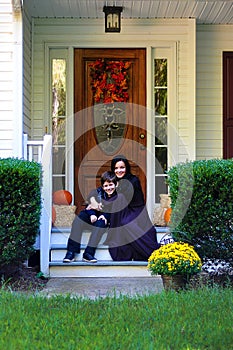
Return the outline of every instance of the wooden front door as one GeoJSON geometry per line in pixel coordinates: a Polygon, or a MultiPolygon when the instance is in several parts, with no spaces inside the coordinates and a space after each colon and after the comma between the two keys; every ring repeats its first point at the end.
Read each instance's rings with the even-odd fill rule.
{"type": "Polygon", "coordinates": [[[233,97],[232,99],[233,93],[233,52],[224,52],[223,55],[223,158],[226,159],[233,158],[233,97]]]}
{"type": "MultiPolygon", "coordinates": [[[[75,113],[74,120],[74,155],[75,203],[78,207],[78,211],[83,210],[84,201],[90,190],[100,185],[99,179],[103,171],[110,170],[111,159],[116,155],[121,154],[125,155],[129,159],[132,169],[132,173],[139,176],[145,195],[146,193],[146,114],[145,108],[146,98],[146,80],[145,49],[75,49],[74,56],[74,109],[75,113]],[[95,71],[98,79],[99,73],[91,68],[91,64],[95,63],[100,59],[114,66],[114,62],[127,64],[127,86],[128,102],[104,103],[97,103],[94,98],[93,87],[95,80],[95,71]]],[[[114,80],[109,83],[114,83],[114,80]]]]}

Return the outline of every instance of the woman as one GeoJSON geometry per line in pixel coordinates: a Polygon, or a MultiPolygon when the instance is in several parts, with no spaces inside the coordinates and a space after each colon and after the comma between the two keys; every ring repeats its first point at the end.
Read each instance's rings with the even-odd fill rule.
{"type": "Polygon", "coordinates": [[[138,177],[131,173],[129,161],[123,156],[116,156],[111,163],[111,170],[117,175],[118,185],[117,189],[118,195],[113,203],[110,221],[110,226],[107,238],[105,243],[109,246],[109,251],[113,260],[120,261],[137,260],[146,261],[154,250],[159,248],[156,231],[150,220],[145,204],[141,185],[138,177]]]}

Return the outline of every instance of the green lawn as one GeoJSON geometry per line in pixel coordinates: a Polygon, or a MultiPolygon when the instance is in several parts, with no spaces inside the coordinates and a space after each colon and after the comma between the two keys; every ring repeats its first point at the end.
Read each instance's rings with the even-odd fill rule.
{"type": "Polygon", "coordinates": [[[95,300],[57,296],[48,298],[37,295],[30,296],[15,294],[5,290],[0,290],[0,301],[1,305],[0,312],[0,349],[15,350],[44,350],[48,349],[57,350],[65,349],[70,350],[76,349],[85,350],[134,350],[138,349],[147,350],[163,350],[167,349],[178,350],[196,349],[227,350],[233,349],[233,290],[229,288],[205,287],[200,289],[184,291],[177,293],[172,291],[148,296],[133,298],[126,297],[114,298],[106,298],[95,300]]]}

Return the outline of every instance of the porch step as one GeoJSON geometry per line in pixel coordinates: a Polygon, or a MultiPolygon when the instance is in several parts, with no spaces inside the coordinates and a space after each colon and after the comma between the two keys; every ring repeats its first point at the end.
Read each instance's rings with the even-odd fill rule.
{"type": "MultiPolygon", "coordinates": [[[[51,246],[55,244],[61,244],[66,245],[67,243],[67,241],[70,235],[71,229],[70,227],[53,227],[51,233],[51,246]]],[[[86,245],[88,242],[90,235],[90,231],[84,231],[82,235],[82,237],[81,244],[86,245]]],[[[104,242],[106,238],[107,234],[107,231],[102,237],[100,241],[100,244],[104,242]]]]}
{"type": "MultiPolygon", "coordinates": [[[[70,234],[70,228],[53,228],[51,235],[50,264],[49,262],[50,270],[50,277],[149,277],[150,275],[147,269],[147,261],[113,261],[108,251],[108,247],[102,244],[106,238],[106,234],[104,234],[96,250],[95,256],[98,260],[97,263],[88,263],[82,261],[82,255],[88,241],[91,232],[83,232],[81,244],[81,252],[75,256],[75,261],[71,263],[63,263],[63,259],[66,253],[67,240],[70,234]]],[[[167,228],[156,228],[158,242],[169,232],[167,228]]]]}
{"type": "Polygon", "coordinates": [[[60,261],[56,261],[50,262],[50,277],[149,277],[150,275],[147,269],[147,262],[135,261],[128,261],[120,262],[109,260],[102,260],[95,263],[90,263],[79,261],[74,262],[70,263],[63,263],[60,261]]]}
{"type": "MultiPolygon", "coordinates": [[[[67,245],[59,244],[58,245],[54,244],[51,247],[51,261],[63,261],[63,259],[67,251],[67,245]]],[[[106,246],[100,244],[99,246],[98,244],[98,249],[96,250],[95,257],[99,260],[112,260],[108,250],[106,246]]],[[[82,261],[82,256],[84,251],[87,245],[81,244],[81,250],[80,254],[76,254],[75,259],[77,261],[82,261]]]]}
{"type": "MultiPolygon", "coordinates": [[[[71,227],[53,227],[51,233],[51,245],[61,244],[66,245],[68,239],[71,231],[71,227]]],[[[163,240],[167,234],[169,239],[169,228],[167,227],[156,227],[157,234],[157,238],[158,242],[160,242],[162,238],[163,240]]],[[[90,232],[88,231],[84,231],[82,235],[82,244],[87,244],[88,241],[90,236],[90,232]]],[[[107,231],[102,237],[100,241],[100,244],[104,242],[106,238],[107,234],[107,231]]]]}

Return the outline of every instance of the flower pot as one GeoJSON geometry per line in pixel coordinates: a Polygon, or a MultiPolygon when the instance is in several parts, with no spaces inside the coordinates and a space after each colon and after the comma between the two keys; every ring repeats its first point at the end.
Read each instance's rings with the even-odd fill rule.
{"type": "Polygon", "coordinates": [[[161,275],[162,281],[163,281],[163,285],[165,290],[173,290],[177,291],[186,287],[188,281],[186,275],[175,275],[171,276],[167,275],[161,275]]]}

